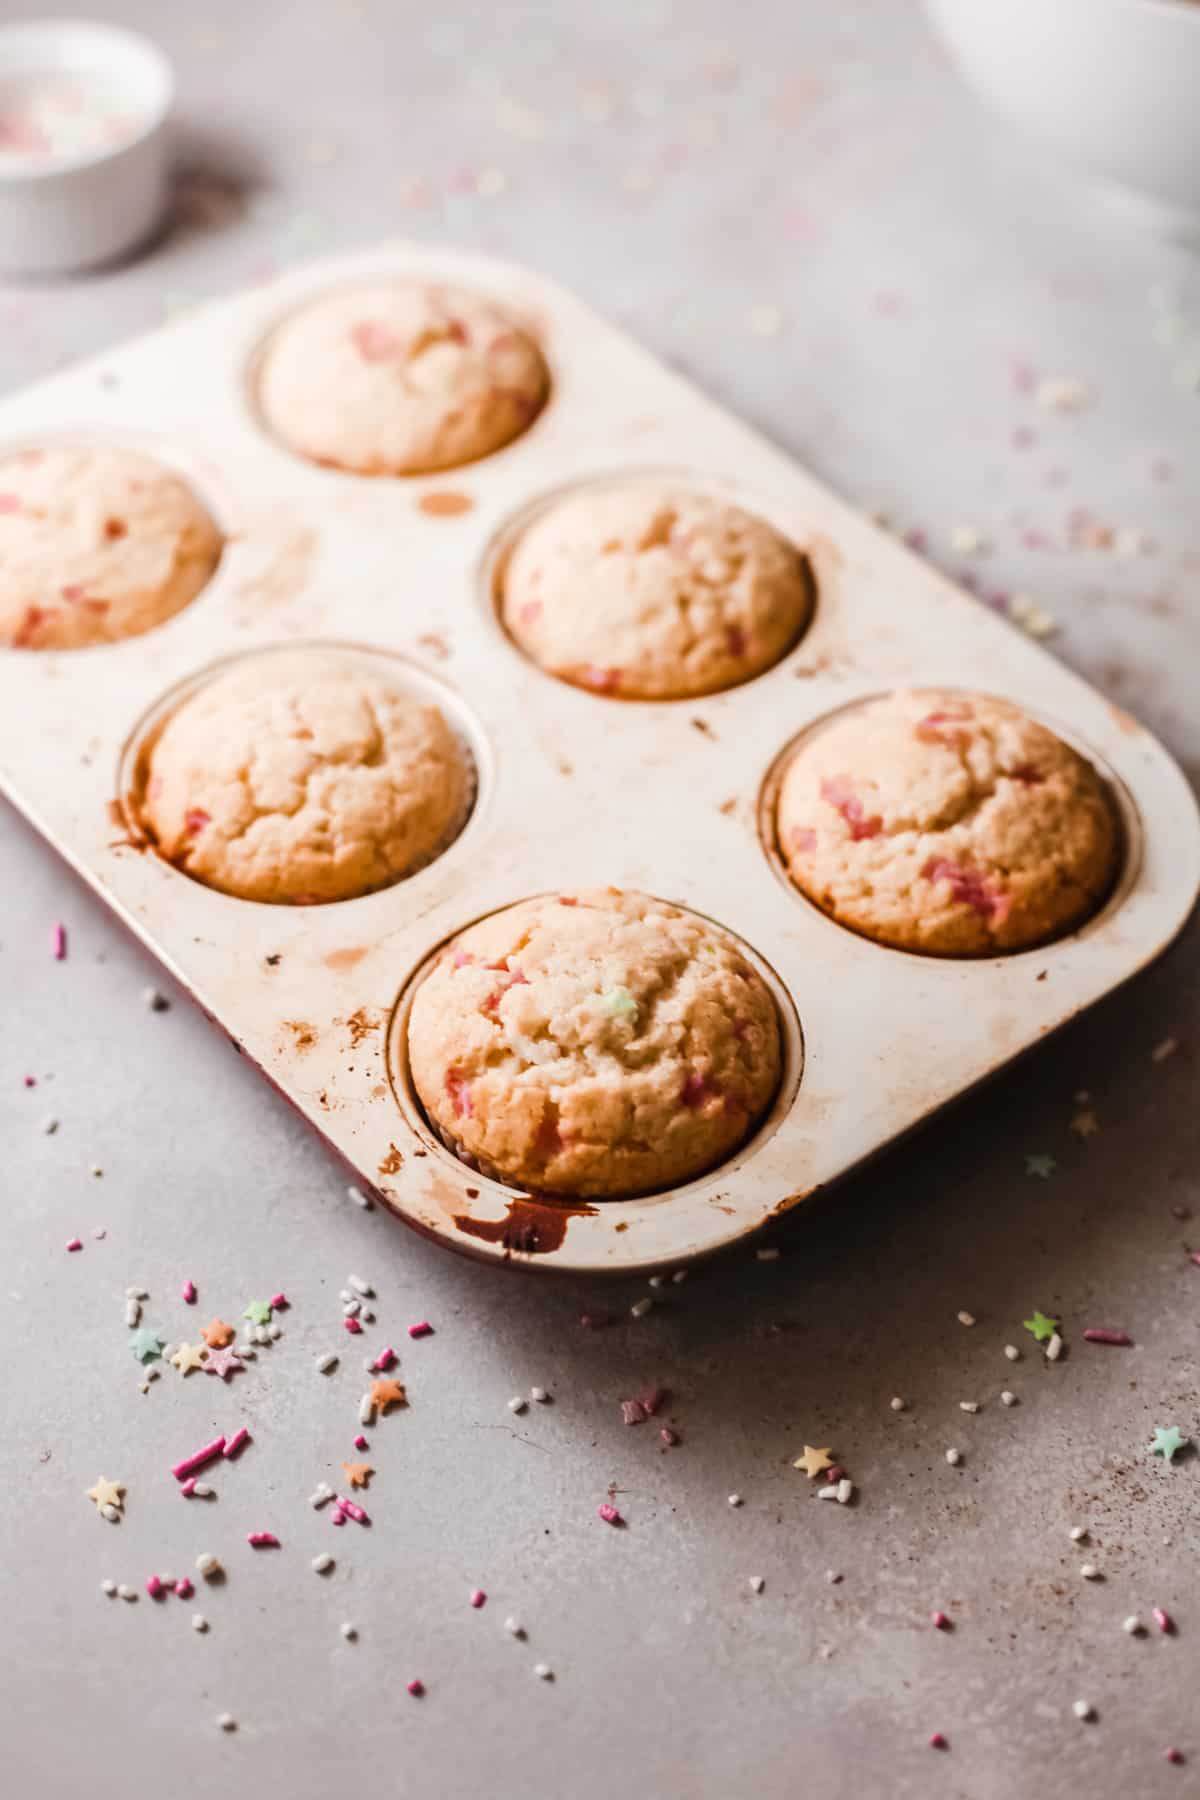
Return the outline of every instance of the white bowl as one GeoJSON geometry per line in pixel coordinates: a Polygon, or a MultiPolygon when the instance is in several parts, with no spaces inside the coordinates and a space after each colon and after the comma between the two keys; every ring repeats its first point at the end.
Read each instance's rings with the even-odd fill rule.
{"type": "Polygon", "coordinates": [[[1193,0],[924,0],[927,14],[968,83],[996,108],[1050,142],[1084,170],[1150,202],[1165,223],[1194,225],[1200,218],[1200,5],[1193,0]]]}
{"type": "Polygon", "coordinates": [[[24,119],[12,101],[54,88],[92,100],[77,106],[73,117],[60,110],[65,136],[57,146],[52,138],[25,149],[9,124],[7,145],[0,145],[0,271],[9,274],[63,274],[114,260],[147,239],[164,215],[168,180],[166,123],[175,88],[171,64],[151,42],[123,28],[74,20],[0,26],[0,116],[24,119]]]}

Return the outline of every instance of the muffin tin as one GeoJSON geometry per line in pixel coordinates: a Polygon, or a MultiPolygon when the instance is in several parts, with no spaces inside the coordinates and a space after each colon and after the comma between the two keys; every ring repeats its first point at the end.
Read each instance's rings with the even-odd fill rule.
{"type": "Polygon", "coordinates": [[[139,448],[181,470],[212,509],[229,540],[217,574],[184,611],[139,639],[76,652],[0,651],[0,780],[5,791],[355,1170],[356,1179],[419,1231],[481,1258],[578,1271],[630,1272],[678,1264],[753,1232],[897,1137],[1132,975],[1168,944],[1188,916],[1200,878],[1200,825],[1180,770],[1151,736],[1055,660],[847,507],[785,456],[551,283],[511,264],[423,246],[394,245],[317,264],[207,309],[0,404],[0,453],[60,438],[139,448]],[[742,939],[776,994],[785,1035],[785,1076],[771,1113],[730,1161],[686,1187],[629,1201],[566,1202],[514,1192],[458,1163],[420,1114],[406,1069],[404,1026],[414,984],[438,945],[481,916],[530,895],[610,884],[647,891],[709,917],[742,939]],[[1124,870],[1106,907],[1077,933],[1038,950],[966,962],[882,949],[826,918],[787,883],[774,846],[770,804],[785,752],[837,711],[900,685],[982,689],[1014,699],[1087,754],[1112,783],[1127,834],[1124,870]],[[229,658],[306,641],[335,641],[380,658],[442,704],[472,747],[480,782],[471,819],[443,856],[400,884],[357,900],[301,909],[238,901],[197,884],[157,857],[138,829],[135,796],[147,738],[200,675],[229,658]],[[624,702],[567,686],[533,667],[506,637],[495,616],[494,582],[514,533],[554,492],[637,473],[697,484],[735,499],[807,547],[818,590],[815,617],[796,648],[764,676],[702,701],[624,702]],[[252,402],[256,349],[284,312],[330,286],[382,276],[461,282],[500,302],[538,335],[552,367],[552,397],[527,434],[485,460],[431,477],[363,479],[303,463],[266,435],[252,402]]]}

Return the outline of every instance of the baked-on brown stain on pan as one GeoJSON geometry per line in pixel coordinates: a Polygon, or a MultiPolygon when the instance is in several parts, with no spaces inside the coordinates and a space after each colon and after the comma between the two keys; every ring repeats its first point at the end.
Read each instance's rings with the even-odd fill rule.
{"type": "Polygon", "coordinates": [[[517,1196],[508,1201],[506,1218],[498,1220],[478,1220],[466,1215],[454,1215],[454,1223],[458,1230],[487,1242],[501,1244],[508,1256],[514,1253],[531,1256],[549,1254],[561,1249],[572,1217],[595,1216],[598,1208],[584,1202],[537,1200],[528,1196],[517,1196]]]}
{"type": "Polygon", "coordinates": [[[378,1015],[372,1017],[369,1007],[362,1005],[344,1021],[350,1035],[350,1047],[355,1048],[362,1042],[363,1038],[378,1030],[380,1021],[378,1015]]]}

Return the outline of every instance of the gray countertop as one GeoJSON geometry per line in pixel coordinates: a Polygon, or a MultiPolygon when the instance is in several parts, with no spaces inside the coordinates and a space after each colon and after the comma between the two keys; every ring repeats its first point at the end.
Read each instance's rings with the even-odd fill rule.
{"type": "MultiPolygon", "coordinates": [[[[150,1012],[154,965],[22,821],[0,813],[5,1414],[2,1543],[6,1609],[0,1773],[47,1796],[385,1793],[586,1799],[629,1789],[652,1796],[1161,1795],[1197,1792],[1197,1456],[1148,1457],[1154,1426],[1200,1436],[1197,1347],[1197,1113],[1191,1053],[1200,1001],[1196,929],[1150,972],[916,1139],[781,1226],[775,1263],[739,1252],[662,1291],[648,1317],[627,1316],[644,1284],[547,1283],[475,1267],[348,1203],[336,1161],[184,998],[150,1012]],[[371,1527],[332,1525],[306,1498],[350,1456],[362,1352],[340,1330],[338,1292],[351,1269],[370,1279],[412,1403],[369,1432],[371,1527]],[[282,1288],[284,1336],[230,1386],[169,1371],[143,1395],[121,1315],[129,1284],[150,1290],[145,1319],[172,1340],[282,1288]],[[233,1421],[255,1438],[208,1500],[178,1498],[169,1465],[233,1421]],[[805,1443],[833,1446],[858,1485],[852,1507],[820,1505],[792,1463],[805,1443]],[[187,1572],[205,1550],[227,1571],[192,1601],[148,1599],[147,1575],[187,1572]],[[619,1401],[660,1383],[677,1446],[622,1423],[619,1401]],[[1050,1366],[1020,1324],[1036,1306],[1063,1317],[1069,1354],[1050,1366]],[[99,1474],[128,1484],[124,1522],[106,1525],[83,1496],[99,1474]],[[1177,1630],[1129,1637],[1120,1621],[1160,1605],[1177,1630]],[[1137,1347],[1104,1350],[1081,1340],[1091,1323],[1124,1326],[1137,1347]],[[515,1416],[505,1403],[535,1384],[553,1397],[515,1416]],[[136,1605],[102,1596],[103,1577],[136,1585],[136,1605]],[[612,1484],[626,1529],[596,1520],[612,1484]],[[1029,1152],[1057,1160],[1048,1181],[1025,1174],[1029,1152]],[[56,920],[70,932],[65,963],[49,954],[56,920]],[[274,1530],[280,1550],[247,1548],[254,1529],[274,1530]],[[327,1378],[313,1364],[327,1346],[343,1358],[327,1378]]],[[[106,14],[152,31],[178,61],[185,180],[176,228],[143,260],[75,283],[0,289],[0,386],[7,389],[302,257],[392,234],[479,244],[556,276],[776,437],[825,478],[994,596],[1032,596],[1059,624],[1052,648],[1154,728],[1193,773],[1199,759],[1196,450],[1200,428],[1200,277],[1185,253],[1152,239],[972,107],[909,8],[892,1],[483,6],[131,0],[106,14]],[[1040,410],[1029,375],[1086,382],[1082,411],[1040,410]],[[987,554],[954,552],[958,525],[984,534],[987,554]]]]}

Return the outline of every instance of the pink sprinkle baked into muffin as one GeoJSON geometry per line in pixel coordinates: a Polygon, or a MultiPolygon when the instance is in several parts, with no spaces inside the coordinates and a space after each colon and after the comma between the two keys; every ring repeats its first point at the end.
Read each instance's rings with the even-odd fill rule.
{"type": "Polygon", "coordinates": [[[798,641],[812,613],[813,587],[807,562],[799,550],[765,521],[714,495],[641,480],[578,491],[547,507],[517,541],[500,576],[500,609],[506,630],[528,657],[557,678],[600,694],[629,699],[677,699],[708,694],[740,684],[776,664],[798,641]]]}
{"type": "Polygon", "coordinates": [[[543,406],[550,388],[547,366],[536,341],[494,306],[474,293],[396,280],[334,290],[300,307],[277,327],[263,348],[258,377],[258,400],[267,425],[284,444],[312,461],[358,474],[405,476],[448,469],[492,454],[526,431],[543,406]]]}
{"type": "Polygon", "coordinates": [[[447,945],[414,997],[408,1028],[409,1065],[422,1105],[443,1140],[471,1166],[519,1188],[606,1199],[654,1191],[686,1182],[724,1160],[745,1140],[773,1101],[781,1071],[781,1035],[773,996],[736,941],[701,918],[644,895],[607,889],[527,900],[480,921],[447,945]]]}
{"type": "Polygon", "coordinates": [[[922,691],[896,693],[851,710],[801,744],[780,785],[776,836],[791,879],[802,892],[840,923],[885,945],[948,957],[1019,951],[1060,936],[1081,924],[1102,905],[1117,878],[1122,852],[1121,827],[1113,796],[1094,767],[1054,733],[1007,701],[976,694],[922,691]]]}

